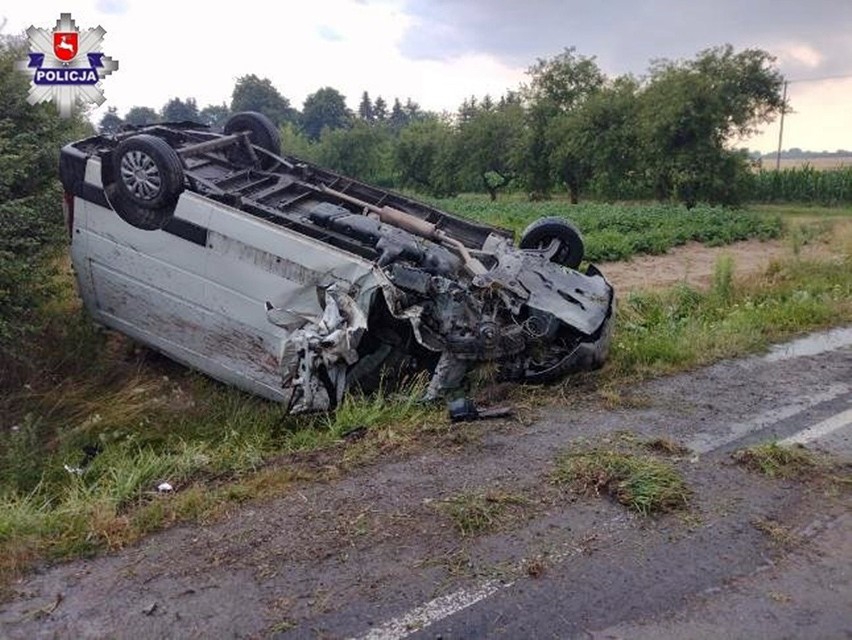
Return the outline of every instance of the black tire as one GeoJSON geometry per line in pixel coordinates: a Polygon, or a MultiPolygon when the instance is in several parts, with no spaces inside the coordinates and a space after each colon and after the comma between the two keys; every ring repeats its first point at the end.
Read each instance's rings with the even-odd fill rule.
{"type": "Polygon", "coordinates": [[[573,224],[562,218],[556,217],[546,217],[533,222],[524,230],[519,245],[520,249],[546,249],[553,240],[558,240],[560,244],[556,252],[551,258],[553,262],[572,269],[578,268],[584,256],[584,244],[581,233],[573,224]]]}
{"type": "Polygon", "coordinates": [[[109,201],[120,217],[135,227],[151,230],[161,228],[172,214],[176,203],[185,186],[183,166],[177,153],[164,139],[146,134],[141,134],[126,139],[120,143],[112,154],[110,183],[107,189],[109,201]]]}
{"type": "MultiPolygon", "coordinates": [[[[279,130],[270,119],[261,113],[252,111],[246,111],[237,113],[229,117],[224,126],[223,130],[226,135],[247,131],[252,144],[276,155],[281,155],[281,144],[279,130]]],[[[265,155],[261,154],[260,163],[263,168],[274,164],[274,160],[265,155]]],[[[235,161],[239,161],[238,157],[234,159],[235,161]]]]}

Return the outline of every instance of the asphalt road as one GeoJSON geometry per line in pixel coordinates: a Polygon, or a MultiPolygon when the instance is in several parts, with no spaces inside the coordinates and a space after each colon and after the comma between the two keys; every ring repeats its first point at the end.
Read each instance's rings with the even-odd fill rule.
{"type": "Polygon", "coordinates": [[[510,421],[465,425],[447,443],[352,472],[328,483],[299,485],[280,499],[248,506],[210,527],[183,526],[153,536],[130,550],[44,569],[15,584],[15,597],[0,605],[0,638],[62,637],[509,638],[852,638],[852,522],[847,467],[837,470],[848,482],[778,480],[756,475],[733,463],[730,452],[753,443],[781,440],[828,452],[838,460],[852,461],[852,329],[776,349],[771,355],[721,363],[692,373],[660,379],[623,390],[613,409],[603,409],[598,399],[538,409],[532,424],[510,421]],[[555,456],[562,451],[614,443],[627,432],[637,439],[664,436],[690,447],[691,453],[671,459],[693,491],[689,511],[647,520],[604,498],[567,496],[549,481],[555,456]],[[492,531],[463,537],[440,506],[450,497],[485,491],[524,496],[524,506],[492,531]]]}

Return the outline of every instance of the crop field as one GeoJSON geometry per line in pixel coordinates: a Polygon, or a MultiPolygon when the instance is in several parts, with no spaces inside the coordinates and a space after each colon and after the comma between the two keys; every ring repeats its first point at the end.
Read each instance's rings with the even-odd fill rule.
{"type": "Polygon", "coordinates": [[[637,254],[660,254],[675,246],[696,241],[712,246],[719,246],[750,238],[767,239],[780,237],[782,230],[781,218],[776,215],[718,207],[700,206],[690,209],[680,206],[657,204],[612,204],[590,203],[570,205],[563,201],[532,202],[513,200],[490,202],[483,196],[464,195],[460,197],[435,201],[441,208],[465,217],[512,229],[518,238],[528,224],[543,216],[565,217],[575,223],[582,232],[586,247],[586,259],[596,262],[623,260],[637,254]]]}
{"type": "Polygon", "coordinates": [[[802,203],[832,206],[852,203],[852,166],[827,170],[808,165],[797,168],[790,168],[778,170],[763,170],[750,177],[749,199],[756,202],[773,203],[802,203]]]}
{"type": "MultiPolygon", "coordinates": [[[[805,158],[781,158],[780,167],[781,170],[797,168],[811,167],[820,170],[827,170],[836,169],[844,167],[852,167],[852,155],[846,156],[817,157],[805,158]]],[[[764,170],[774,170],[776,161],[774,156],[769,155],[762,158],[762,162],[764,170]]]]}

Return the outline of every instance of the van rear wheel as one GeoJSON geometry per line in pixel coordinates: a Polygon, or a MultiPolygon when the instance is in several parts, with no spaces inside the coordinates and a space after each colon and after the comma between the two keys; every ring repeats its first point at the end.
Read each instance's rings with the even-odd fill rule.
{"type": "MultiPolygon", "coordinates": [[[[281,155],[281,144],[279,130],[272,121],[262,113],[250,111],[236,113],[227,119],[223,130],[226,135],[247,131],[252,144],[275,155],[281,155]]],[[[275,163],[274,159],[266,155],[258,154],[261,168],[268,168],[275,163]]],[[[235,162],[240,162],[242,158],[238,149],[231,152],[229,159],[235,162]]]]}

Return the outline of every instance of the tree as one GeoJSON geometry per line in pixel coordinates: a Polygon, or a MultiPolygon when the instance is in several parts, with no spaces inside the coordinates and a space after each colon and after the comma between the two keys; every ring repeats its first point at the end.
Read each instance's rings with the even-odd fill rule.
{"type": "Polygon", "coordinates": [[[220,105],[208,105],[201,110],[200,115],[201,122],[211,127],[218,129],[223,128],[226,120],[232,114],[225,102],[220,105]]]}
{"type": "Polygon", "coordinates": [[[503,107],[512,104],[522,105],[523,101],[520,93],[515,91],[511,90],[502,95],[498,103],[498,107],[503,107]]]}
{"type": "Polygon", "coordinates": [[[434,116],[426,116],[403,128],[399,133],[394,150],[394,163],[401,185],[423,190],[436,196],[451,195],[458,192],[460,167],[453,131],[449,123],[434,116]]]}
{"type": "Polygon", "coordinates": [[[548,138],[553,141],[549,148],[549,163],[554,176],[568,188],[571,204],[578,204],[581,191],[585,189],[593,174],[593,168],[590,151],[583,143],[583,121],[582,114],[570,112],[558,116],[552,119],[548,126],[548,138]]]}
{"type": "Polygon", "coordinates": [[[765,51],[750,48],[736,54],[731,45],[700,52],[695,59],[683,62],[659,61],[652,66],[649,80],[640,97],[640,132],[645,166],[659,199],[677,198],[691,205],[700,200],[730,204],[739,201],[748,170],[747,157],[725,147],[733,138],[754,132],[760,124],[769,122],[786,107],[781,94],[783,78],[773,65],[774,59],[765,51]]]}
{"type": "Polygon", "coordinates": [[[409,118],[404,110],[399,98],[395,98],[394,101],[389,118],[389,124],[394,131],[398,132],[409,122],[409,118]]]}
{"type": "MultiPolygon", "coordinates": [[[[531,79],[530,84],[522,89],[529,106],[527,114],[526,157],[524,162],[527,186],[533,197],[546,197],[551,187],[554,170],[552,163],[557,142],[548,135],[553,132],[553,120],[561,114],[566,114],[581,105],[586,98],[600,89],[605,84],[605,77],[596,64],[595,59],[576,54],[574,48],[566,48],[563,52],[550,59],[540,59],[526,71],[531,79]]],[[[565,173],[564,165],[557,170],[565,173]]]]}
{"type": "Polygon", "coordinates": [[[567,112],[583,101],[587,96],[593,93],[604,85],[606,78],[593,57],[578,55],[572,46],[552,58],[539,59],[527,72],[531,79],[530,85],[524,88],[527,99],[536,104],[545,104],[556,111],[567,112]]]}
{"type": "Polygon", "coordinates": [[[458,122],[463,125],[474,117],[478,113],[479,109],[478,100],[476,96],[472,96],[469,98],[465,98],[458,110],[458,122]]]}
{"type": "Polygon", "coordinates": [[[415,102],[409,97],[403,107],[407,122],[411,122],[417,119],[422,116],[422,112],[419,104],[415,102]]]}
{"type": "Polygon", "coordinates": [[[345,174],[372,183],[387,183],[390,179],[390,163],[391,141],[389,132],[384,128],[371,126],[366,122],[359,120],[349,129],[335,129],[325,128],[322,132],[318,150],[319,163],[345,174]]]}
{"type": "Polygon", "coordinates": [[[368,122],[372,122],[375,120],[375,116],[371,100],[367,91],[365,90],[362,95],[362,98],[358,110],[359,117],[363,120],[368,122]]]}
{"type": "Polygon", "coordinates": [[[558,114],[551,120],[548,135],[553,142],[550,158],[555,177],[568,188],[572,203],[577,203],[581,193],[589,188],[593,181],[601,192],[612,195],[621,192],[630,195],[628,183],[635,181],[638,158],[638,84],[632,77],[626,76],[617,79],[591,94],[571,111],[558,114]]]}
{"type": "Polygon", "coordinates": [[[120,116],[118,116],[116,107],[108,107],[107,111],[100,120],[99,127],[99,131],[103,134],[109,135],[117,132],[124,123],[120,116]]]}
{"type": "Polygon", "coordinates": [[[524,136],[522,165],[524,169],[524,181],[531,200],[548,199],[553,182],[552,178],[551,161],[554,144],[554,140],[548,136],[551,130],[551,121],[555,115],[545,105],[537,104],[532,104],[527,111],[527,123],[524,136]]]}
{"type": "Polygon", "coordinates": [[[237,79],[233,90],[230,108],[233,113],[244,111],[256,111],[264,114],[278,126],[286,122],[298,123],[298,112],[292,108],[288,99],[280,94],[268,78],[260,78],[254,74],[248,74],[237,79]]]}
{"type": "Polygon", "coordinates": [[[283,153],[297,157],[308,161],[318,163],[319,145],[311,141],[297,126],[292,123],[286,123],[280,127],[281,147],[283,153]]]}
{"type": "Polygon", "coordinates": [[[157,122],[159,120],[159,116],[155,110],[149,107],[141,106],[134,106],[129,109],[125,115],[124,120],[126,124],[138,126],[141,125],[145,125],[157,122]]]}
{"type": "Polygon", "coordinates": [[[162,119],[167,122],[172,121],[176,122],[183,121],[201,122],[195,98],[187,98],[185,102],[176,97],[168,101],[162,108],[162,119]]]}
{"type": "Polygon", "coordinates": [[[307,97],[304,103],[301,122],[302,129],[311,140],[318,140],[323,129],[327,127],[333,130],[347,127],[351,124],[352,115],[346,105],[344,96],[332,87],[324,87],[307,97]]]}
{"type": "Polygon", "coordinates": [[[384,122],[387,118],[388,114],[387,109],[387,105],[384,99],[379,95],[374,102],[373,110],[374,116],[376,121],[380,122],[384,122]]]}
{"type": "Polygon", "coordinates": [[[489,194],[492,201],[496,200],[499,189],[506,187],[517,175],[517,161],[524,134],[524,110],[519,104],[509,104],[498,109],[487,109],[483,107],[473,110],[465,121],[460,122],[457,140],[458,155],[464,159],[463,172],[465,178],[470,182],[485,189],[489,194]]]}

